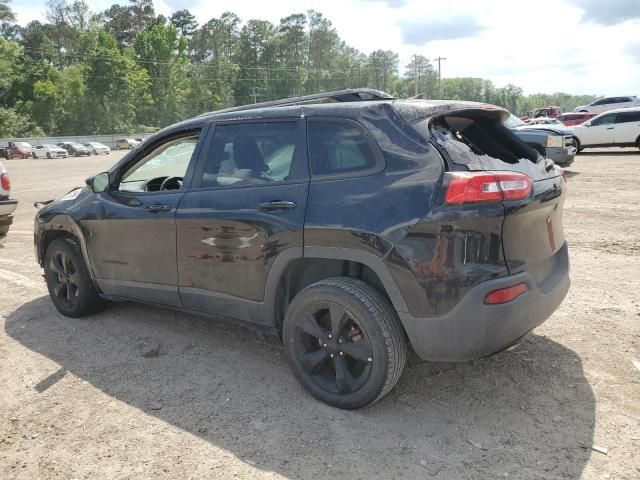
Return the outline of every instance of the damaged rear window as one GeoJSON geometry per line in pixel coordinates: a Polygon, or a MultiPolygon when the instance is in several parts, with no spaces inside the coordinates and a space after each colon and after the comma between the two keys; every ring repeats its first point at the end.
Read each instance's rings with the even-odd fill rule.
{"type": "Polygon", "coordinates": [[[521,140],[508,128],[502,122],[495,112],[475,111],[464,111],[418,121],[414,125],[423,135],[427,135],[447,152],[450,161],[459,165],[466,165],[470,170],[500,168],[504,163],[513,164],[517,163],[524,159],[536,163],[540,158],[537,152],[521,140]]]}

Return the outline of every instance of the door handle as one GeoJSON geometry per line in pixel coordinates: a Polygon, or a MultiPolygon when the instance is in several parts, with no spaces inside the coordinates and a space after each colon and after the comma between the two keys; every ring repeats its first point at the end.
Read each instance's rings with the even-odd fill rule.
{"type": "Polygon", "coordinates": [[[288,210],[293,209],[297,206],[296,203],[289,201],[284,201],[277,200],[273,201],[265,202],[259,204],[260,210],[266,211],[283,210],[288,210]]]}
{"type": "Polygon", "coordinates": [[[145,207],[146,210],[150,212],[166,212],[171,210],[171,205],[163,204],[153,204],[145,207]]]}
{"type": "Polygon", "coordinates": [[[607,127],[607,130],[611,130],[615,128],[613,127],[607,127]]]}

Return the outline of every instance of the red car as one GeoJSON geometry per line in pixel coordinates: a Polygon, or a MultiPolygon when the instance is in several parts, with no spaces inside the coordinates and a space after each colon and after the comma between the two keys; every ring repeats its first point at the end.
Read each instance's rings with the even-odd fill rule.
{"type": "Polygon", "coordinates": [[[581,124],[598,114],[586,112],[573,112],[571,113],[566,113],[558,116],[557,119],[562,122],[566,126],[570,126],[577,125],[581,124]]]}
{"type": "Polygon", "coordinates": [[[27,142],[8,142],[8,147],[7,151],[9,159],[23,159],[32,158],[32,146],[27,142]]]}

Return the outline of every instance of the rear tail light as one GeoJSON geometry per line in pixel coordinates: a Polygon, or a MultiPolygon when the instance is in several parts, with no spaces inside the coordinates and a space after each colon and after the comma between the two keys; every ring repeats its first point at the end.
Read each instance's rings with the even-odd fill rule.
{"type": "Polygon", "coordinates": [[[0,179],[1,185],[3,190],[10,191],[11,187],[9,175],[7,173],[3,173],[0,175],[0,179]]]}
{"type": "Polygon", "coordinates": [[[519,283],[517,285],[501,289],[495,290],[489,293],[485,296],[484,303],[490,305],[501,304],[509,302],[513,300],[528,290],[528,286],[524,283],[519,283]]]}
{"type": "Polygon", "coordinates": [[[448,204],[457,204],[481,202],[499,202],[503,200],[513,200],[529,198],[532,188],[532,182],[531,178],[523,174],[512,172],[448,172],[446,176],[448,181],[444,200],[448,204]]]}

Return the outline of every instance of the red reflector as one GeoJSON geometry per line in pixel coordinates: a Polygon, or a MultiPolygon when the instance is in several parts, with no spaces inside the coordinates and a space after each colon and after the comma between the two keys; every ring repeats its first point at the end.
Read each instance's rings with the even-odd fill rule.
{"type": "Polygon", "coordinates": [[[0,180],[2,187],[3,190],[10,191],[11,187],[9,176],[7,173],[2,173],[0,176],[0,180]]]}
{"type": "Polygon", "coordinates": [[[448,181],[445,202],[449,204],[484,202],[498,202],[504,200],[515,200],[529,197],[532,187],[532,179],[526,175],[513,172],[448,172],[445,177],[448,181]]]}
{"type": "Polygon", "coordinates": [[[528,290],[527,284],[521,283],[514,286],[501,289],[495,290],[487,294],[484,300],[484,304],[501,304],[509,302],[513,300],[528,290]]]}

